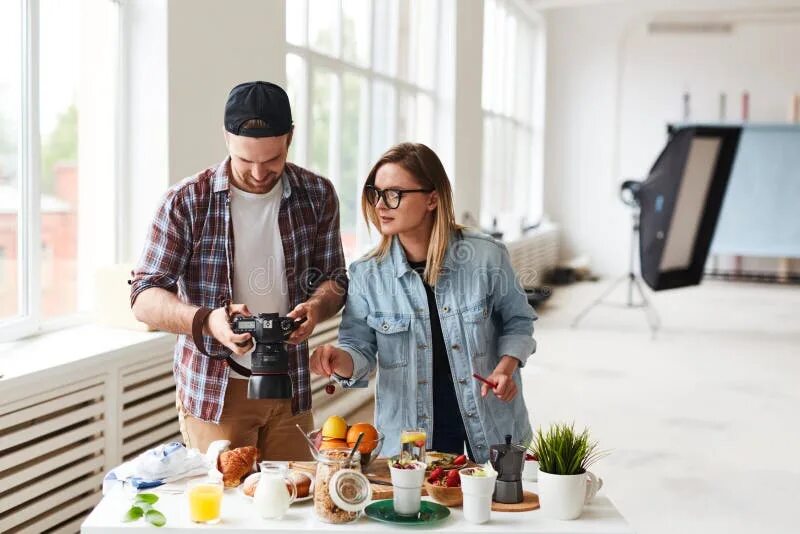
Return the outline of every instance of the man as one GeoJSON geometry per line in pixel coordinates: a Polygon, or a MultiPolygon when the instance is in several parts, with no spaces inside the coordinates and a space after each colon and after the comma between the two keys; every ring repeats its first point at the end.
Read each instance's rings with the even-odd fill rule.
{"type": "Polygon", "coordinates": [[[307,340],[317,323],[334,315],[342,306],[348,285],[339,230],[338,199],[329,180],[286,161],[294,130],[288,96],[279,86],[265,82],[248,82],[233,88],[226,103],[224,125],[229,156],[216,167],[208,168],[170,188],[157,211],[140,260],[131,280],[131,304],[136,318],[158,329],[178,334],[174,358],[178,413],[186,445],[205,451],[212,440],[229,439],[233,447],[257,445],[263,459],[306,459],[311,455],[295,424],[307,431],[313,428],[307,340]],[[289,337],[289,368],[293,386],[293,399],[247,400],[247,369],[253,344],[249,334],[234,334],[229,323],[231,316],[274,312],[306,321],[289,337]]]}

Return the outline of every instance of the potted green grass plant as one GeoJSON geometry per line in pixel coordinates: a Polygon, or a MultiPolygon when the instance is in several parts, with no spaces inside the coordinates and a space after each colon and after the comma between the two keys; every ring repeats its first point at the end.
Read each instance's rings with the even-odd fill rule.
{"type": "Polygon", "coordinates": [[[584,505],[592,499],[602,486],[602,480],[589,471],[589,467],[609,453],[598,450],[597,443],[592,441],[587,428],[579,433],[575,431],[574,424],[557,423],[545,431],[538,430],[529,448],[538,459],[539,469],[537,477],[540,505],[542,512],[549,517],[564,520],[576,519],[581,515],[584,505]]]}

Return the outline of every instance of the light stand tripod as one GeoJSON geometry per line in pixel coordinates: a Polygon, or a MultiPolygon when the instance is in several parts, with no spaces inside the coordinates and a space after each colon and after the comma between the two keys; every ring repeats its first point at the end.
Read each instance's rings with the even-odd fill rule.
{"type": "Polygon", "coordinates": [[[653,339],[660,327],[660,319],[657,312],[644,292],[642,279],[634,272],[636,246],[638,242],[639,228],[639,215],[638,190],[640,182],[632,181],[627,181],[622,184],[621,195],[623,202],[632,207],[632,223],[629,265],[629,272],[616,280],[603,293],[576,316],[571,325],[572,328],[576,328],[581,320],[599,304],[614,305],[620,305],[604,301],[621,283],[627,280],[627,301],[621,306],[628,309],[635,308],[643,308],[653,339]],[[641,301],[634,301],[634,287],[639,294],[641,301]],[[630,199],[625,196],[626,191],[631,194],[630,199]]]}

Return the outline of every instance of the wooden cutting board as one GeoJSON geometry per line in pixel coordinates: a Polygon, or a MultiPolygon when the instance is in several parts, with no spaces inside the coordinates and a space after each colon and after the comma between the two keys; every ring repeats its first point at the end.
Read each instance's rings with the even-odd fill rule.
{"type": "Polygon", "coordinates": [[[537,494],[524,490],[523,493],[523,501],[515,504],[509,504],[494,502],[492,502],[492,510],[499,512],[521,512],[535,510],[539,508],[539,499],[537,494]]]}

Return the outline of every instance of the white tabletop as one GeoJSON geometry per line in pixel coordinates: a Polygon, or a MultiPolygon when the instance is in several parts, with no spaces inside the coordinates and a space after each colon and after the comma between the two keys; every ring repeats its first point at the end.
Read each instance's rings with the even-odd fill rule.
{"type": "MultiPolygon", "coordinates": [[[[215,525],[198,525],[190,521],[188,515],[188,502],[185,494],[168,494],[159,492],[159,488],[147,491],[159,495],[159,500],[154,507],[166,516],[167,524],[156,531],[160,533],[182,532],[199,529],[240,534],[268,531],[272,533],[287,533],[301,531],[348,531],[368,533],[408,529],[419,531],[419,527],[408,527],[384,524],[363,516],[358,521],[345,525],[333,525],[317,520],[314,514],[312,501],[293,504],[282,520],[266,520],[259,517],[252,505],[252,501],[241,495],[237,489],[226,490],[223,500],[221,522],[215,525]]],[[[526,512],[492,512],[490,522],[480,525],[475,525],[465,521],[461,507],[450,508],[451,515],[446,519],[432,525],[431,529],[452,531],[461,534],[484,532],[586,533],[629,534],[634,532],[612,503],[602,492],[585,508],[581,517],[572,521],[562,521],[547,519],[537,510],[526,512]]],[[[81,527],[82,534],[111,534],[139,528],[154,528],[141,519],[132,523],[124,523],[120,520],[131,505],[131,497],[119,487],[107,494],[91,513],[81,527]]],[[[525,482],[524,488],[536,492],[536,484],[525,482]]]]}

